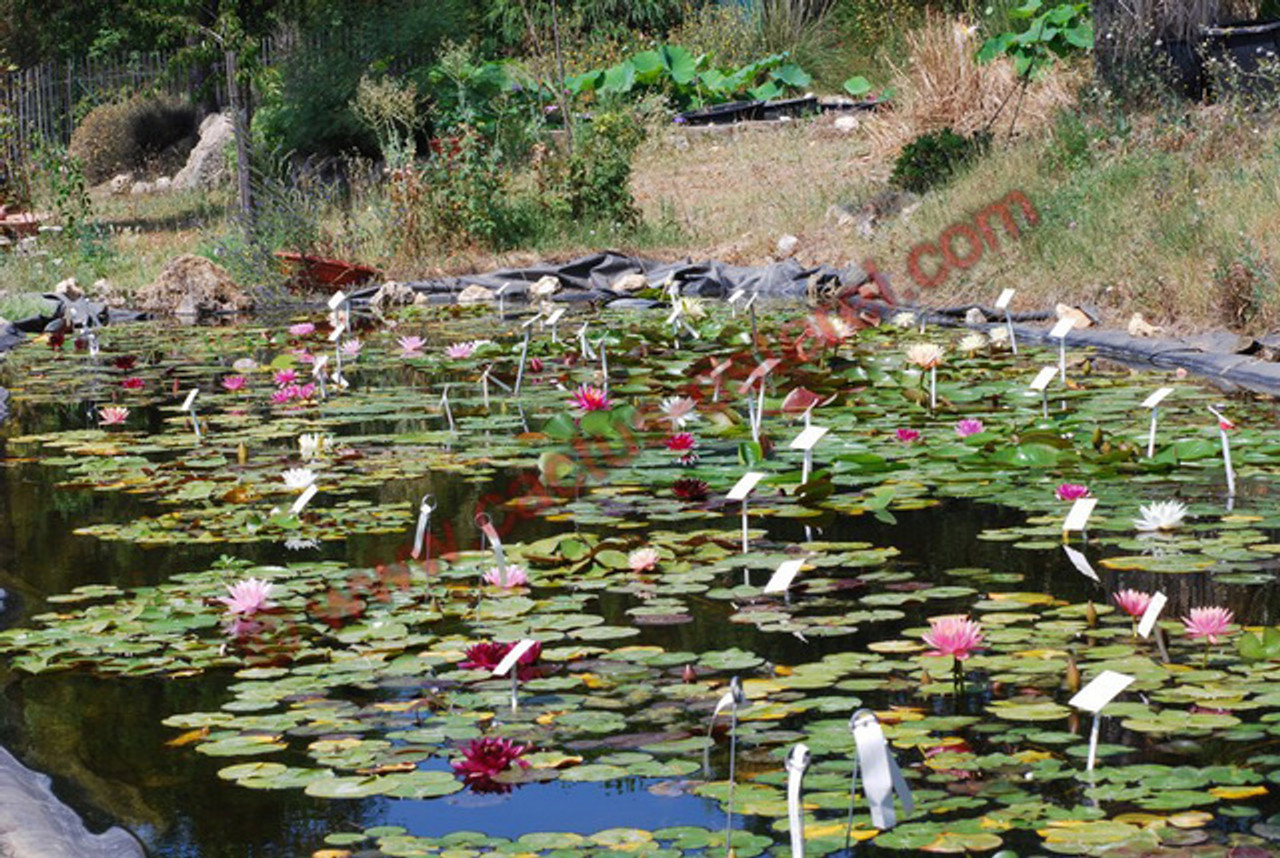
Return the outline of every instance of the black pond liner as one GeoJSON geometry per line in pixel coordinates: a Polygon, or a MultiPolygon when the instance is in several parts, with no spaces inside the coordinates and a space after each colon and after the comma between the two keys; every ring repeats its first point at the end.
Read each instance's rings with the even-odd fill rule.
{"type": "Polygon", "coordinates": [[[1263,67],[1269,64],[1274,66],[1280,50],[1280,21],[1246,21],[1227,25],[1202,27],[1202,49],[1206,62],[1214,62],[1232,70],[1224,88],[1230,91],[1257,93],[1276,90],[1275,78],[1262,72],[1263,67]]]}
{"type": "Polygon", "coordinates": [[[677,114],[674,118],[674,123],[693,126],[710,125],[724,125],[747,121],[756,121],[762,119],[765,105],[764,101],[756,100],[754,101],[736,101],[677,114]]]}

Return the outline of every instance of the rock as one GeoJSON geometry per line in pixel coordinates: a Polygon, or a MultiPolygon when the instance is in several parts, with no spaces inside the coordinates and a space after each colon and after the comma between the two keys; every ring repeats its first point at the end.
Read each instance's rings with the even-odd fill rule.
{"type": "Polygon", "coordinates": [[[494,291],[474,283],[464,288],[457,296],[457,303],[460,305],[471,305],[495,301],[495,295],[494,291]]]}
{"type": "Polygon", "coordinates": [[[160,177],[154,181],[154,190],[157,192],[166,192],[172,189],[172,179],[168,177],[160,177]]]}
{"type": "Polygon", "coordinates": [[[394,281],[386,281],[374,294],[370,299],[370,307],[375,313],[382,315],[384,310],[394,307],[408,305],[414,303],[415,295],[414,291],[404,284],[394,281]]]}
{"type": "Polygon", "coordinates": [[[1129,320],[1127,324],[1127,331],[1130,336],[1137,337],[1151,337],[1161,332],[1162,328],[1148,324],[1140,312],[1134,312],[1129,320]]]}
{"type": "Polygon", "coordinates": [[[1074,322],[1074,329],[1079,330],[1093,326],[1093,319],[1081,309],[1064,304],[1058,303],[1055,308],[1055,314],[1057,319],[1072,318],[1074,322]]]}
{"type": "Polygon", "coordinates": [[[966,313],[964,319],[966,324],[971,325],[983,325],[988,321],[982,311],[977,307],[971,307],[966,313]]]}
{"type": "Polygon", "coordinates": [[[610,284],[610,288],[613,292],[625,295],[633,293],[650,287],[648,281],[644,274],[632,273],[623,275],[617,278],[610,284]]]}
{"type": "Polygon", "coordinates": [[[230,145],[234,143],[234,130],[231,118],[226,114],[211,114],[201,123],[199,141],[189,155],[186,163],[172,179],[172,187],[176,190],[209,189],[217,187],[230,181],[231,173],[227,163],[226,152],[230,145]]]}
{"type": "Polygon", "coordinates": [[[837,226],[848,226],[856,223],[857,213],[845,206],[840,204],[834,204],[829,206],[825,214],[826,221],[837,226]]]}
{"type": "Polygon", "coordinates": [[[834,122],[833,126],[838,132],[847,133],[852,132],[858,128],[859,122],[857,117],[850,115],[839,116],[834,122]]]}
{"type": "Polygon", "coordinates": [[[546,275],[533,284],[530,290],[530,295],[532,299],[548,298],[561,290],[561,283],[557,277],[550,275],[546,275]]]}
{"type": "Polygon", "coordinates": [[[143,181],[133,182],[130,190],[130,194],[136,196],[148,194],[154,192],[154,183],[143,181]]]}
{"type": "Polygon", "coordinates": [[[155,281],[139,290],[136,296],[137,305],[146,312],[195,316],[228,312],[237,312],[252,309],[254,300],[235,284],[225,269],[202,257],[186,254],[168,262],[155,281]]]}
{"type": "Polygon", "coordinates": [[[130,173],[124,173],[114,176],[109,182],[109,190],[112,195],[118,196],[127,194],[130,190],[133,182],[133,175],[130,173]]]}
{"type": "Polygon", "coordinates": [[[70,277],[56,284],[54,288],[54,293],[71,301],[76,301],[86,297],[84,292],[79,286],[76,277],[70,277]]]}
{"type": "Polygon", "coordinates": [[[775,254],[778,259],[783,259],[793,256],[799,245],[799,240],[795,235],[787,234],[778,239],[775,250],[775,254]]]}

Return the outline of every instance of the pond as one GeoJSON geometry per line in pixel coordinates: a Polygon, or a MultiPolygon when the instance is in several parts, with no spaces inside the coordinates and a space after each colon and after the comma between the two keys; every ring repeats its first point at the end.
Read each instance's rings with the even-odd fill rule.
{"type": "Polygon", "coordinates": [[[653,313],[575,313],[553,328],[464,308],[415,308],[335,334],[325,313],[219,327],[111,326],[92,337],[38,337],[5,357],[0,383],[12,392],[0,473],[0,585],[5,589],[0,739],[96,829],[125,825],[157,856],[576,854],[725,854],[727,826],[735,855],[790,854],[786,754],[802,742],[812,755],[802,782],[806,853],[983,852],[1269,854],[1280,835],[1280,752],[1279,509],[1280,436],[1270,400],[1072,352],[1041,395],[1028,387],[1059,355],[944,328],[832,326],[796,307],[760,307],[757,316],[687,301],[675,320],[653,313]],[[875,829],[861,785],[848,823],[856,741],[849,719],[860,708],[873,711],[915,801],[892,828],[875,829]],[[1102,709],[1094,769],[1088,770],[1092,715],[1068,701],[1106,670],[1132,680],[1102,709]],[[1136,630],[1151,593],[1167,599],[1150,635],[1136,630]],[[1069,511],[1096,502],[1082,529],[1063,530],[1069,511]],[[507,652],[530,642],[507,676],[492,675],[507,652]],[[746,473],[761,475],[744,500],[728,497],[746,473]],[[1144,399],[1169,386],[1154,423],[1144,399]]]}

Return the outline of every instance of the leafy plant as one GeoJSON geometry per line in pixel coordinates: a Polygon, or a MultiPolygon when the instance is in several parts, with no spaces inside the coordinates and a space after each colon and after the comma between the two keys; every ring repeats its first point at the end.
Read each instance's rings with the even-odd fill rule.
{"type": "Polygon", "coordinates": [[[1010,19],[1026,21],[1026,27],[1019,32],[1005,32],[988,39],[978,51],[977,58],[980,63],[989,62],[1000,56],[1010,56],[1020,77],[1030,76],[1047,66],[1056,57],[1065,57],[1077,51],[1087,51],[1093,48],[1094,36],[1088,3],[1062,3],[1046,8],[1043,0],[1028,0],[1023,5],[1009,12],[1010,19]]]}
{"type": "Polygon", "coordinates": [[[1265,661],[1280,661],[1280,628],[1272,627],[1265,627],[1260,636],[1248,632],[1242,633],[1237,643],[1241,657],[1250,662],[1265,661]]]}
{"type": "Polygon", "coordinates": [[[916,193],[923,193],[945,182],[961,167],[985,151],[990,146],[991,136],[988,132],[978,132],[968,137],[957,134],[952,128],[948,127],[936,132],[921,135],[905,146],[895,162],[891,181],[906,190],[916,193]]]}

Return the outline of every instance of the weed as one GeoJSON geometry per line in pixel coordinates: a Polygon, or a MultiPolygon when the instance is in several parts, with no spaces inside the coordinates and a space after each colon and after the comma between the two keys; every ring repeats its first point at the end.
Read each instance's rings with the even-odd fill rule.
{"type": "Polygon", "coordinates": [[[986,132],[977,132],[967,137],[957,134],[949,127],[938,132],[923,134],[905,146],[895,163],[891,181],[904,189],[915,193],[922,194],[946,182],[962,167],[987,150],[991,141],[991,135],[986,132]]]}

